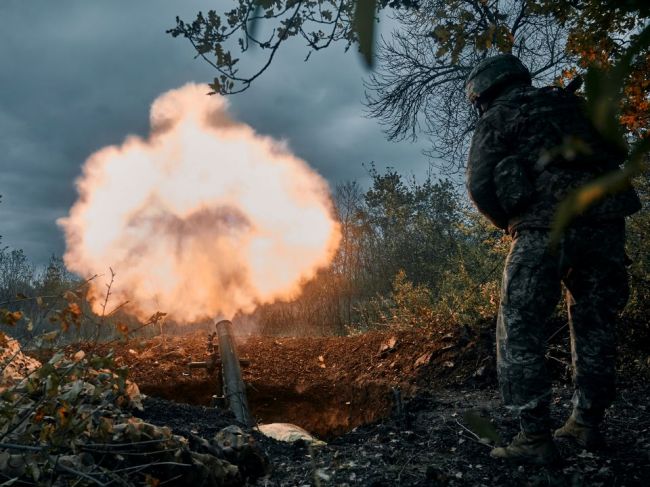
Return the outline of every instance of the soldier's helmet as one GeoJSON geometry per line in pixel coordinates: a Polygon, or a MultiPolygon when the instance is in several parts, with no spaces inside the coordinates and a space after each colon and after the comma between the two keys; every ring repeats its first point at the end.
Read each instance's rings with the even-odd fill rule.
{"type": "Polygon", "coordinates": [[[465,91],[468,101],[474,105],[488,98],[494,93],[504,86],[513,83],[531,83],[531,75],[529,71],[517,57],[511,54],[501,54],[489,57],[479,62],[472,70],[466,80],[465,85],[465,91]]]}

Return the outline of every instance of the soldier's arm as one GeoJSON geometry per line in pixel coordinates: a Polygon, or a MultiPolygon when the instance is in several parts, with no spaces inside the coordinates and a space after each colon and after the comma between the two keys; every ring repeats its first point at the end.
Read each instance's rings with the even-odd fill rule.
{"type": "Polygon", "coordinates": [[[478,124],[472,139],[467,168],[467,187],[469,195],[477,209],[496,226],[503,229],[507,229],[508,223],[508,216],[499,203],[496,192],[493,175],[494,169],[498,162],[509,155],[507,142],[503,134],[486,119],[481,119],[478,124]]]}

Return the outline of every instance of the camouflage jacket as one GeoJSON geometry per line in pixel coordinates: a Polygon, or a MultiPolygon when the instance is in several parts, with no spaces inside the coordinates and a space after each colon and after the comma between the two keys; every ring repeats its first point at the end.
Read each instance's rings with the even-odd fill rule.
{"type": "MultiPolygon", "coordinates": [[[[607,172],[618,170],[626,156],[624,152],[608,143],[597,133],[584,113],[580,97],[558,88],[536,88],[528,86],[517,86],[506,91],[494,100],[479,120],[472,139],[467,169],[467,185],[469,194],[477,208],[498,227],[512,232],[524,228],[549,228],[552,223],[558,204],[574,189],[607,172]]],[[[632,187],[626,190],[602,199],[581,216],[580,220],[590,222],[621,218],[640,210],[640,201],[632,187]]]]}

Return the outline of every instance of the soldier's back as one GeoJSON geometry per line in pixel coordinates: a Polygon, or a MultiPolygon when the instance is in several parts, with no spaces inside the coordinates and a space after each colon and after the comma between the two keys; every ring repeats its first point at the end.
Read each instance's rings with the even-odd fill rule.
{"type": "MultiPolygon", "coordinates": [[[[530,183],[532,191],[526,205],[508,219],[510,231],[520,228],[550,228],[558,206],[572,191],[606,173],[618,169],[625,157],[625,151],[604,139],[597,131],[585,113],[585,107],[581,98],[561,88],[552,87],[538,88],[526,86],[511,91],[496,100],[486,115],[486,122],[501,124],[511,151],[530,183]]],[[[639,201],[632,189],[603,199],[582,216],[583,220],[590,222],[620,218],[638,211],[639,201]]],[[[516,188],[501,188],[501,192],[516,191],[516,188]]]]}

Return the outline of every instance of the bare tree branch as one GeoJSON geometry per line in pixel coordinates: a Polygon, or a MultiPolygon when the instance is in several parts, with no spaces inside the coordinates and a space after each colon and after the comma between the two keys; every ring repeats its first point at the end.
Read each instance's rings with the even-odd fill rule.
{"type": "Polygon", "coordinates": [[[445,174],[452,174],[462,170],[469,137],[476,121],[476,115],[465,99],[464,81],[474,65],[486,56],[504,52],[515,52],[529,68],[538,83],[551,83],[571,61],[565,50],[567,30],[555,22],[550,16],[531,13],[528,0],[513,0],[486,2],[467,0],[452,4],[443,0],[429,0],[421,3],[419,10],[400,11],[394,16],[400,25],[388,39],[382,38],[378,48],[378,69],[366,83],[366,103],[368,116],[379,119],[390,140],[415,139],[422,134],[429,139],[431,148],[425,152],[445,174]]]}

